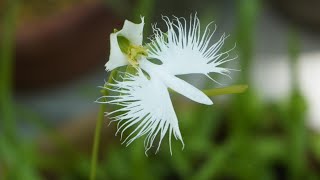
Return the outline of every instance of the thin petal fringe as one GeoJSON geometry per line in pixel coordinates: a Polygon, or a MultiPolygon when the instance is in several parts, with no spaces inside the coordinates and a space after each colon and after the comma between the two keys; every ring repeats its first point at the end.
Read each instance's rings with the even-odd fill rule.
{"type": "Polygon", "coordinates": [[[153,30],[154,34],[149,45],[149,54],[148,58],[161,60],[162,64],[168,71],[174,75],[190,74],[194,73],[208,75],[211,73],[218,73],[224,75],[228,75],[232,69],[218,67],[237,58],[235,57],[229,57],[229,52],[235,48],[223,52],[219,52],[223,46],[225,40],[227,37],[224,33],[219,40],[213,44],[210,43],[216,29],[216,25],[212,33],[210,30],[211,23],[207,25],[203,33],[201,33],[200,22],[196,14],[194,16],[190,15],[190,19],[189,23],[185,18],[174,17],[172,21],[166,16],[162,17],[167,27],[167,32],[163,32],[155,25],[153,25],[153,30]]]}
{"type": "Polygon", "coordinates": [[[105,87],[107,89],[118,93],[118,95],[103,96],[97,100],[97,102],[118,105],[122,107],[107,114],[111,116],[112,122],[118,122],[116,135],[120,133],[121,135],[120,139],[122,139],[124,132],[130,128],[135,127],[132,131],[122,142],[122,144],[130,145],[133,141],[142,136],[146,135],[144,142],[146,156],[148,150],[152,148],[156,137],[159,136],[159,140],[156,153],[159,151],[161,143],[165,135],[169,130],[169,140],[170,152],[172,155],[171,144],[171,135],[173,134],[177,140],[180,140],[184,146],[183,140],[179,129],[178,122],[167,88],[159,79],[155,78],[148,79],[140,69],[137,75],[138,76],[126,75],[126,81],[118,81],[113,84],[107,83],[105,87]],[[98,101],[102,98],[107,98],[109,101],[98,101]]]}

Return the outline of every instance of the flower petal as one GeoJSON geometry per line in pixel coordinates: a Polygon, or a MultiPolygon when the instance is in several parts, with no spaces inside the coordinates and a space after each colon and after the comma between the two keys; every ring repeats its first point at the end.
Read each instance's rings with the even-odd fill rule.
{"type": "Polygon", "coordinates": [[[199,103],[208,105],[212,105],[213,103],[210,98],[203,93],[203,92],[191,85],[185,81],[178,78],[173,75],[172,75],[165,73],[161,73],[161,78],[165,83],[168,87],[180,94],[194,101],[199,103]]]}
{"type": "Polygon", "coordinates": [[[189,23],[183,18],[176,18],[172,21],[166,16],[163,17],[168,29],[166,33],[163,32],[154,25],[153,28],[155,34],[150,45],[150,49],[148,58],[153,58],[162,61],[162,66],[174,75],[179,75],[196,73],[203,74],[209,77],[209,73],[217,73],[225,75],[229,74],[231,69],[220,67],[219,66],[227,62],[236,59],[234,58],[229,58],[229,54],[230,50],[225,52],[219,52],[224,43],[224,39],[228,38],[224,35],[215,43],[211,46],[210,44],[214,31],[210,33],[209,24],[205,29],[204,33],[201,36],[200,27],[200,21],[195,14],[194,17],[190,17],[190,21],[189,23]]]}
{"type": "Polygon", "coordinates": [[[120,49],[117,37],[119,36],[123,36],[129,40],[131,44],[137,45],[141,45],[142,44],[143,36],[144,18],[142,16],[141,19],[142,23],[136,24],[126,20],[123,27],[120,31],[113,33],[110,34],[110,53],[109,60],[105,65],[107,71],[110,71],[116,68],[121,66],[128,65],[129,63],[126,55],[120,49]]]}
{"type": "Polygon", "coordinates": [[[144,17],[141,17],[141,23],[137,24],[136,24],[132,22],[127,20],[124,22],[124,26],[123,26],[122,30],[119,31],[119,35],[126,37],[132,44],[137,45],[142,45],[143,37],[144,19],[144,17]]]}
{"type": "Polygon", "coordinates": [[[172,134],[183,143],[182,137],[179,129],[178,122],[167,88],[158,78],[154,77],[149,80],[143,73],[140,69],[137,76],[126,74],[124,81],[118,81],[114,84],[107,84],[107,89],[119,93],[121,95],[100,97],[111,99],[108,101],[103,103],[113,104],[122,106],[121,108],[110,113],[113,120],[118,122],[118,128],[117,133],[121,132],[121,139],[123,134],[128,128],[133,127],[135,128],[126,138],[123,142],[128,145],[138,138],[144,135],[147,135],[144,142],[146,153],[152,146],[154,141],[158,134],[160,138],[157,151],[159,150],[161,142],[168,130],[169,132],[169,137],[170,153],[171,151],[171,134],[172,134]]]}
{"type": "Polygon", "coordinates": [[[158,77],[164,82],[166,86],[186,97],[194,101],[202,104],[211,105],[213,104],[209,97],[208,97],[201,91],[183,80],[180,79],[174,76],[161,65],[157,65],[152,63],[145,59],[140,62],[141,69],[142,68],[143,69],[151,75],[151,77],[158,77]]]}
{"type": "Polygon", "coordinates": [[[116,68],[121,66],[128,65],[128,61],[126,56],[121,50],[118,43],[117,37],[119,33],[119,32],[115,33],[110,34],[110,52],[109,61],[105,64],[106,70],[106,71],[110,71],[116,68]]]}

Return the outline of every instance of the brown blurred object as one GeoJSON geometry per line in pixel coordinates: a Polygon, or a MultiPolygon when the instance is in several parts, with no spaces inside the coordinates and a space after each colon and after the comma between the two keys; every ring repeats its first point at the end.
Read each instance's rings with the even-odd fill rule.
{"type": "MultiPolygon", "coordinates": [[[[20,0],[19,3],[18,24],[25,22],[35,21],[42,20],[52,15],[63,12],[63,11],[67,11],[71,8],[80,4],[81,4],[100,1],[98,0],[44,0],[20,0]]],[[[7,3],[8,3],[12,0],[0,0],[0,11],[4,11],[6,7],[7,3]]]]}
{"type": "Polygon", "coordinates": [[[99,66],[102,70],[107,59],[109,51],[109,35],[115,27],[121,27],[121,22],[112,11],[104,2],[97,2],[83,3],[63,11],[62,13],[44,18],[40,21],[36,22],[25,22],[19,25],[17,32],[16,45],[15,82],[15,86],[18,91],[35,90],[38,88],[46,88],[53,87],[58,84],[75,78],[82,74],[91,70],[99,66]]]}
{"type": "Polygon", "coordinates": [[[273,6],[283,15],[284,15],[288,17],[293,21],[307,27],[311,30],[315,30],[320,31],[320,10],[319,12],[320,5],[320,1],[318,0],[267,0],[270,1],[273,6]]]}

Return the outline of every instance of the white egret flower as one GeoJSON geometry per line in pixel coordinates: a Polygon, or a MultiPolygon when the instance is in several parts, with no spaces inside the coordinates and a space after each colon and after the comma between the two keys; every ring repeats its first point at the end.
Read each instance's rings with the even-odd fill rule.
{"type": "Polygon", "coordinates": [[[125,22],[123,28],[119,31],[110,34],[110,48],[111,48],[109,60],[106,64],[106,70],[109,71],[121,66],[128,65],[130,61],[131,62],[132,62],[132,58],[128,58],[128,54],[124,54],[121,49],[119,45],[118,38],[120,36],[125,38],[129,41],[131,46],[130,50],[140,49],[138,48],[142,49],[143,31],[144,23],[144,19],[142,16],[141,20],[143,21],[139,24],[135,24],[127,20],[125,22]]]}
{"type": "Polygon", "coordinates": [[[107,83],[104,88],[117,94],[100,97],[97,101],[101,103],[113,104],[121,106],[120,108],[107,114],[111,117],[112,121],[118,121],[118,129],[116,134],[121,133],[121,139],[125,131],[130,128],[134,128],[131,133],[122,141],[128,145],[141,136],[146,135],[144,145],[147,152],[153,145],[155,139],[159,135],[159,140],[157,148],[157,153],[163,139],[167,132],[169,132],[169,142],[171,155],[171,138],[172,133],[176,139],[181,141],[184,148],[184,143],[180,132],[177,118],[169,95],[168,88],[169,88],[194,101],[203,104],[209,105],[213,104],[210,98],[206,96],[203,92],[185,81],[176,77],[176,75],[191,74],[203,74],[213,80],[208,73],[217,73],[229,76],[230,69],[219,66],[234,59],[228,56],[229,51],[223,52],[219,52],[224,43],[226,36],[224,35],[215,43],[211,45],[211,39],[214,33],[209,30],[209,24],[202,34],[200,30],[200,22],[196,15],[188,22],[183,18],[175,18],[172,20],[164,16],[163,19],[168,27],[165,33],[154,25],[153,30],[154,34],[151,42],[143,47],[142,44],[144,18],[140,24],[135,24],[126,20],[121,30],[111,34],[110,39],[111,50],[109,60],[106,64],[106,70],[110,71],[118,67],[128,65],[133,65],[139,73],[135,74],[124,73],[121,81],[115,81],[115,83],[107,83]],[[158,59],[162,64],[156,64],[150,61],[150,59],[158,59]],[[125,47],[121,47],[121,38],[125,41],[125,47]],[[102,98],[107,98],[109,101],[98,101],[102,98]]]}

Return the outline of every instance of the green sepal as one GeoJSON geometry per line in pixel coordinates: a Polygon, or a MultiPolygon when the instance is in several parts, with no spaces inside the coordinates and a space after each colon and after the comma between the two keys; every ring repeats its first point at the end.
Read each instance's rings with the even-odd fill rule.
{"type": "Polygon", "coordinates": [[[128,52],[128,50],[130,46],[130,42],[126,37],[122,36],[117,36],[118,43],[121,50],[124,54],[127,54],[128,52]]]}

